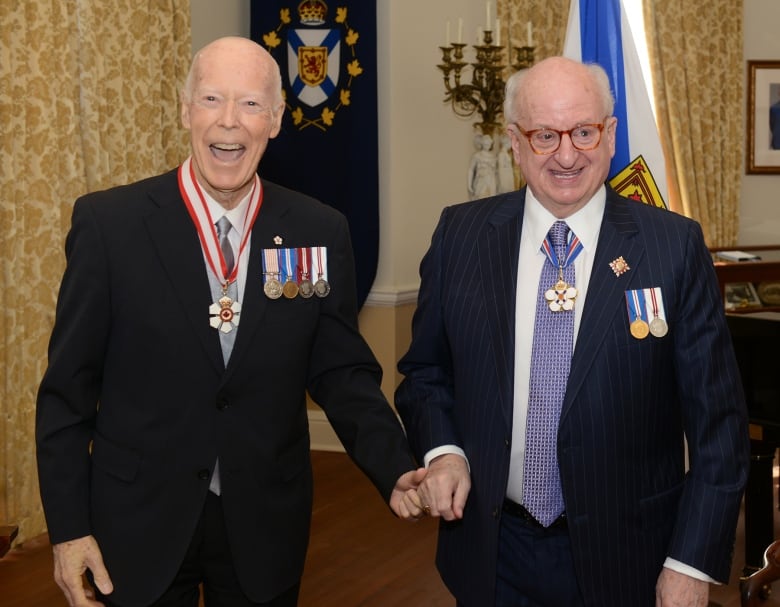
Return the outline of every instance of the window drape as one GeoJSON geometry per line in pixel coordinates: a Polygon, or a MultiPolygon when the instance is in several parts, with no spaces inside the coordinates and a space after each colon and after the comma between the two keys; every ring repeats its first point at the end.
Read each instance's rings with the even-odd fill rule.
{"type": "Polygon", "coordinates": [[[187,154],[186,134],[179,125],[178,93],[190,61],[190,8],[188,0],[118,0],[90,1],[30,0],[0,3],[0,122],[2,126],[0,174],[0,260],[3,280],[0,331],[0,475],[0,521],[20,524],[19,542],[46,530],[39,498],[35,463],[34,426],[36,389],[46,365],[46,350],[54,315],[57,290],[64,266],[63,246],[74,199],[84,193],[148,176],[177,166],[187,154]]]}
{"type": "Polygon", "coordinates": [[[710,0],[705,11],[696,3],[668,0],[643,3],[651,67],[653,73],[657,119],[667,162],[667,173],[672,176],[678,188],[679,202],[673,208],[701,223],[708,246],[734,246],[738,237],[740,196],[745,139],[744,115],[743,0],[710,0]]]}

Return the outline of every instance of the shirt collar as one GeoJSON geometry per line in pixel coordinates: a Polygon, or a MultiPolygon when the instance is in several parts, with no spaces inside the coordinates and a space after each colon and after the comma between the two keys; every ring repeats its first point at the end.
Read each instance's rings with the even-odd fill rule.
{"type": "MultiPolygon", "coordinates": [[[[603,185],[594,195],[589,202],[575,213],[564,220],[581,242],[585,251],[592,253],[596,247],[606,203],[606,189],[603,185]]],[[[552,214],[535,198],[530,188],[526,188],[526,195],[523,222],[523,231],[531,238],[531,242],[537,243],[540,247],[551,227],[559,219],[552,214]]]]}
{"type": "Polygon", "coordinates": [[[247,212],[251,194],[251,190],[240,202],[237,206],[229,210],[225,210],[220,204],[203,189],[202,190],[212,221],[215,223],[223,216],[227,216],[233,228],[237,233],[239,240],[243,237],[247,212]]]}

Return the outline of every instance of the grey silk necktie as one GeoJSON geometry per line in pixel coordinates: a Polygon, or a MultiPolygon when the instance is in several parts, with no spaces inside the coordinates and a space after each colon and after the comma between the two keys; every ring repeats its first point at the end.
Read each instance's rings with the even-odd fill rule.
{"type": "Polygon", "coordinates": [[[235,263],[234,258],[233,248],[228,238],[228,233],[233,226],[225,214],[216,223],[216,230],[219,243],[225,263],[228,276],[232,271],[235,263]]]}
{"type": "MultiPolygon", "coordinates": [[[[555,285],[559,277],[559,269],[546,258],[540,277],[532,350],[526,435],[526,447],[523,477],[523,505],[543,526],[549,526],[564,510],[564,506],[557,457],[557,434],[561,409],[567,386],[573,344],[574,310],[552,312],[545,298],[545,292],[555,285]]],[[[558,260],[566,260],[567,238],[569,228],[565,222],[557,221],[550,230],[549,238],[558,260]]],[[[574,265],[570,262],[564,269],[563,279],[570,285],[574,285],[574,265]]]]}

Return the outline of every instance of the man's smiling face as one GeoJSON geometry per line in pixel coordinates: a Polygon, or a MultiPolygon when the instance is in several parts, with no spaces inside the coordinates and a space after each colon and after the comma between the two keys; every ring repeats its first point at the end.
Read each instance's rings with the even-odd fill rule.
{"type": "Polygon", "coordinates": [[[558,218],[568,217],[584,206],[605,182],[615,150],[615,133],[617,119],[610,115],[609,105],[592,74],[586,66],[563,58],[549,58],[529,69],[517,99],[518,123],[509,127],[514,157],[534,195],[540,203],[558,218]],[[518,127],[528,131],[535,129],[554,129],[560,131],[568,131],[580,125],[604,125],[598,145],[594,149],[583,150],[575,148],[569,133],[562,136],[560,146],[554,153],[543,155],[536,153],[518,127]]]}
{"type": "Polygon", "coordinates": [[[274,88],[278,81],[273,76],[275,67],[272,58],[252,41],[235,38],[221,40],[205,48],[197,57],[192,76],[182,97],[181,116],[183,125],[190,133],[194,169],[198,182],[216,200],[228,209],[236,206],[251,189],[257,168],[270,139],[278,135],[284,104],[273,107],[278,98],[274,88]]]}

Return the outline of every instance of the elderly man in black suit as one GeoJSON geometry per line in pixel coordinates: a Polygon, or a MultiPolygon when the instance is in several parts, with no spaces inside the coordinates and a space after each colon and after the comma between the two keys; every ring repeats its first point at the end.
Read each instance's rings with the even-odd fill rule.
{"type": "Polygon", "coordinates": [[[413,491],[424,471],[415,470],[402,428],[379,390],[381,370],[358,331],[353,261],[346,221],[342,215],[317,201],[260,179],[256,172],[269,140],[278,134],[283,110],[279,68],[267,52],[251,40],[225,37],[197,53],[182,93],[181,118],[191,137],[192,154],[177,170],[133,184],[83,196],[75,205],[48,364],[37,398],[37,448],[41,492],[55,557],[55,576],[72,606],[98,605],[196,607],[201,583],[206,605],[233,607],[256,605],[283,607],[296,605],[309,534],[313,494],[305,391],[322,406],[347,451],[371,479],[396,514],[407,519],[420,514],[413,491]],[[88,570],[97,592],[82,590],[81,574],[88,570]]]}

